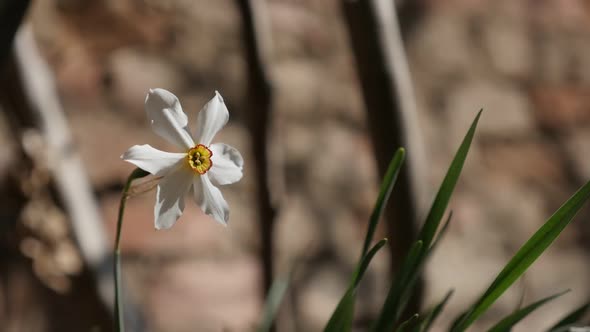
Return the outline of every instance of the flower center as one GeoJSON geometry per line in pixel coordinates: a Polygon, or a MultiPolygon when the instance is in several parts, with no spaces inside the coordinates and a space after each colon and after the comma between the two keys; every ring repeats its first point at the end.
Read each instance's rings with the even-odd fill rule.
{"type": "Polygon", "coordinates": [[[204,174],[211,168],[213,164],[211,160],[212,152],[209,148],[202,144],[198,144],[198,145],[192,148],[188,151],[187,156],[188,163],[191,168],[192,169],[200,174],[204,174]]]}

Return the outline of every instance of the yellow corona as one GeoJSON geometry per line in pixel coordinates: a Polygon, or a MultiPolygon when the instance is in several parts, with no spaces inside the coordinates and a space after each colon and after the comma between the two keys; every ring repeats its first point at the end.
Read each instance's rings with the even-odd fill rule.
{"type": "Polygon", "coordinates": [[[188,165],[189,165],[191,169],[200,174],[205,174],[213,165],[211,160],[212,152],[209,148],[202,144],[198,144],[198,145],[190,149],[187,154],[188,165]]]}

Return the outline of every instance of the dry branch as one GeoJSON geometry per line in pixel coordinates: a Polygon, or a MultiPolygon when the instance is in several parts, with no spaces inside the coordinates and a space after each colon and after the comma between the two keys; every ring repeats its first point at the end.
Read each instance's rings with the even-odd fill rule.
{"type": "Polygon", "coordinates": [[[269,137],[271,125],[272,92],[272,83],[269,75],[270,31],[268,27],[268,18],[264,1],[260,0],[239,0],[238,3],[243,20],[244,36],[248,75],[247,92],[247,120],[253,146],[256,147],[255,162],[257,193],[257,199],[261,239],[261,257],[263,269],[263,285],[264,295],[268,292],[273,279],[273,235],[274,221],[277,210],[273,203],[271,192],[269,146],[269,137]]]}
{"type": "MultiPolygon", "coordinates": [[[[19,126],[18,130],[22,132],[30,128],[37,130],[43,138],[46,150],[47,164],[57,193],[69,217],[76,241],[86,264],[94,274],[100,296],[106,306],[112,306],[113,290],[111,253],[104,227],[92,189],[70,133],[56,89],[51,71],[37,49],[31,27],[25,25],[20,28],[16,36],[14,45],[13,82],[11,93],[13,117],[18,118],[19,126]]],[[[127,308],[126,314],[131,326],[138,327],[141,323],[139,311],[130,304],[127,308]]]]}
{"type": "MultiPolygon", "coordinates": [[[[397,271],[402,261],[417,233],[418,218],[421,214],[426,190],[424,180],[424,156],[420,133],[418,129],[415,99],[408,66],[400,33],[398,20],[393,1],[387,0],[355,1],[343,0],[342,5],[346,20],[368,117],[369,127],[377,159],[379,174],[383,176],[396,149],[404,146],[407,150],[407,158],[396,185],[390,203],[385,211],[388,228],[388,236],[391,241],[392,271],[397,271]]],[[[414,303],[412,310],[417,309],[418,303],[414,303]]]]}
{"type": "Polygon", "coordinates": [[[14,37],[29,6],[31,0],[3,0],[0,4],[0,65],[4,64],[11,53],[14,37]]]}

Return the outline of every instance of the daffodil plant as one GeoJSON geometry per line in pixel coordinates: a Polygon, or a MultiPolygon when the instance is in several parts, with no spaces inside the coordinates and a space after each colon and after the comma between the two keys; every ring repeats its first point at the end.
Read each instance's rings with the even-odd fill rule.
{"type": "Polygon", "coordinates": [[[223,225],[227,225],[229,218],[229,206],[216,185],[225,185],[234,183],[242,179],[243,159],[237,149],[222,143],[212,143],[213,137],[228,123],[229,113],[221,95],[217,92],[198,114],[194,134],[190,133],[188,117],[184,112],[178,99],[173,93],[163,89],[150,89],[145,101],[145,110],[153,131],[177,148],[178,152],[165,152],[146,144],[133,146],[122,155],[122,159],[138,167],[129,177],[123,191],[120,204],[115,245],[115,314],[118,331],[124,331],[123,311],[120,293],[120,256],[119,245],[121,234],[122,220],[129,189],[133,180],[151,174],[159,178],[154,209],[154,223],[156,229],[167,229],[173,226],[183,213],[185,206],[185,196],[192,190],[192,198],[204,213],[223,225]]]}
{"type": "MultiPolygon", "coordinates": [[[[115,299],[116,331],[124,331],[122,303],[120,293],[120,259],[119,244],[125,204],[132,181],[150,174],[155,175],[158,180],[154,216],[155,229],[165,229],[172,227],[184,212],[186,194],[191,192],[194,201],[208,215],[223,225],[227,225],[229,218],[229,206],[216,186],[238,182],[242,177],[243,159],[237,149],[225,144],[212,142],[213,137],[228,122],[229,114],[221,95],[217,92],[198,114],[194,134],[190,132],[188,118],[182,109],[178,98],[170,92],[162,89],[149,90],[145,103],[146,113],[154,132],[178,148],[178,152],[164,152],[147,145],[135,145],[122,155],[122,159],[137,166],[126,182],[121,199],[115,244],[115,299]]],[[[374,332],[405,331],[422,332],[429,331],[451,296],[452,290],[435,306],[423,314],[405,315],[407,305],[426,261],[448,228],[450,218],[440,227],[472,142],[481,111],[474,120],[458,150],[443,180],[416,240],[405,257],[398,272],[391,280],[390,288],[380,312],[368,330],[374,332]]],[[[530,267],[558,236],[590,198],[590,182],[587,182],[549,218],[515,254],[490,285],[472,305],[456,318],[449,328],[449,332],[464,332],[489,309],[492,304],[530,267]]],[[[352,331],[357,288],[373,257],[387,243],[386,238],[371,246],[376,228],[404,160],[405,150],[400,148],[394,156],[385,176],[374,210],[369,222],[361,256],[347,289],[326,325],[324,332],[352,331]]],[[[272,324],[289,281],[278,279],[270,290],[262,321],[257,331],[266,332],[272,329],[272,324]]],[[[565,293],[561,292],[546,297],[517,310],[501,320],[488,331],[494,332],[507,331],[539,307],[565,293]]],[[[586,311],[590,309],[590,303],[586,303],[556,323],[549,331],[553,332],[566,331],[579,321],[586,311]]]]}

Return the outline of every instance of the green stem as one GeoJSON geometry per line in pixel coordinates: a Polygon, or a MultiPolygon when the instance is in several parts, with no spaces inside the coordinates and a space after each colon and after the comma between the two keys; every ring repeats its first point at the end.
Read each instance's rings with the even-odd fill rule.
{"type": "Polygon", "coordinates": [[[114,249],[114,269],[115,291],[115,299],[114,312],[116,327],[116,331],[121,332],[125,332],[123,308],[123,304],[121,294],[121,282],[120,259],[120,243],[123,218],[124,213],[129,190],[134,179],[135,180],[146,176],[150,174],[142,169],[136,168],[129,176],[122,191],[118,214],[116,234],[114,249]]]}

